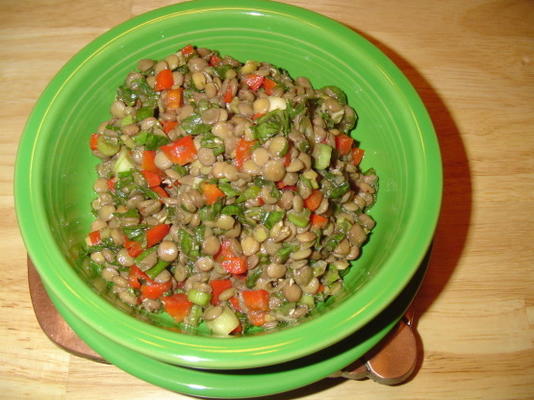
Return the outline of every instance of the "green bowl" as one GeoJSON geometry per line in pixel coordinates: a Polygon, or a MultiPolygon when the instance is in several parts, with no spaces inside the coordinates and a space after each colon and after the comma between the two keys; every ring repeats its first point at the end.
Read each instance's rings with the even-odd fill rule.
{"type": "Polygon", "coordinates": [[[97,38],[72,58],[59,72],[42,94],[29,118],[20,142],[15,170],[15,196],[17,217],[28,252],[48,290],[76,317],[96,333],[135,352],[162,362],[198,368],[225,369],[252,368],[278,364],[314,353],[334,344],[360,329],[389,305],[407,284],[417,269],[431,241],[439,213],[442,185],[440,153],[432,124],[420,99],[408,81],[392,62],[374,46],[353,31],[325,17],[300,8],[262,0],[202,0],[165,7],[131,19],[97,38]],[[380,178],[378,201],[371,211],[378,225],[347,277],[345,293],[320,314],[297,326],[270,333],[232,338],[219,338],[177,333],[136,318],[98,294],[98,282],[87,279],[78,259],[79,246],[89,229],[91,220],[90,203],[94,196],[92,189],[97,161],[88,150],[88,138],[102,120],[109,118],[108,110],[117,87],[140,58],[161,58],[189,43],[213,48],[242,60],[253,59],[271,62],[288,70],[292,76],[308,76],[316,87],[331,84],[341,87],[360,116],[358,127],[353,133],[366,152],[363,167],[374,167],[380,178]]]}

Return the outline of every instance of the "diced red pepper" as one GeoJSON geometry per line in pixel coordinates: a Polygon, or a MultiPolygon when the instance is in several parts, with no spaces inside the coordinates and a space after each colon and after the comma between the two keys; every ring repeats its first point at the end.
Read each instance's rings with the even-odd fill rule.
{"type": "Polygon", "coordinates": [[[244,303],[249,311],[269,311],[269,296],[270,298],[269,292],[263,289],[257,290],[244,290],[242,293],[244,303]]]}
{"type": "Polygon", "coordinates": [[[171,161],[176,164],[185,165],[191,162],[195,159],[197,152],[193,139],[194,138],[190,135],[178,139],[170,144],[159,147],[171,161]]]}
{"type": "Polygon", "coordinates": [[[145,170],[140,171],[144,177],[146,181],[148,186],[151,187],[159,186],[161,183],[161,179],[160,175],[154,172],[145,170]]]}
{"type": "Polygon", "coordinates": [[[290,165],[291,161],[291,155],[289,151],[288,151],[284,157],[284,166],[286,167],[290,165]]]}
{"type": "Polygon", "coordinates": [[[362,160],[365,152],[364,151],[363,149],[359,148],[354,148],[352,151],[352,160],[354,165],[359,165],[359,164],[362,160]]]}
{"type": "Polygon", "coordinates": [[[251,90],[256,91],[260,88],[264,80],[264,77],[260,75],[254,74],[248,74],[243,77],[244,82],[248,85],[251,90]]]}
{"type": "Polygon", "coordinates": [[[295,185],[287,185],[282,181],[280,181],[276,183],[277,188],[281,190],[288,190],[295,191],[297,190],[297,186],[295,185]]]}
{"type": "Polygon", "coordinates": [[[252,149],[256,142],[257,141],[248,141],[241,137],[237,144],[236,149],[235,164],[237,168],[241,168],[243,166],[244,162],[250,159],[252,153],[252,149]]]}
{"type": "Polygon", "coordinates": [[[90,241],[91,245],[95,245],[101,242],[101,236],[100,231],[97,230],[97,231],[90,232],[88,236],[90,241]]]}
{"type": "Polygon", "coordinates": [[[277,85],[277,83],[273,80],[267,77],[265,77],[263,81],[262,85],[266,94],[268,95],[272,95],[274,87],[278,86],[277,85]]]}
{"type": "Polygon", "coordinates": [[[160,198],[168,198],[169,196],[169,195],[165,189],[164,189],[160,186],[154,186],[156,187],[151,187],[151,190],[157,193],[160,198]]]}
{"type": "Polygon", "coordinates": [[[341,155],[345,155],[350,153],[353,145],[354,139],[353,139],[347,135],[343,134],[338,134],[340,135],[335,136],[335,143],[337,152],[341,155]]]}
{"type": "Polygon", "coordinates": [[[148,282],[142,285],[140,291],[141,289],[141,294],[143,298],[154,299],[160,298],[163,294],[169,291],[172,287],[172,281],[168,280],[167,282],[157,283],[159,282],[148,282]]]}
{"type": "Polygon", "coordinates": [[[143,249],[140,243],[136,241],[133,241],[126,239],[124,245],[124,246],[127,250],[127,251],[130,256],[135,258],[143,252],[143,249]]]}
{"type": "Polygon", "coordinates": [[[235,255],[231,249],[231,241],[227,239],[222,239],[220,246],[219,252],[214,256],[215,261],[221,263],[225,258],[230,257],[235,255]]]}
{"type": "Polygon", "coordinates": [[[234,274],[242,274],[248,271],[248,267],[247,262],[247,257],[244,256],[240,257],[229,257],[225,258],[221,264],[224,269],[228,272],[234,274]]]}
{"type": "Polygon", "coordinates": [[[234,296],[230,298],[229,301],[232,306],[236,311],[241,312],[242,310],[239,301],[237,297],[234,296]]]}
{"type": "Polygon", "coordinates": [[[318,228],[323,228],[327,225],[329,220],[325,217],[321,215],[316,214],[312,214],[311,217],[311,223],[313,227],[318,228]]]}
{"type": "Polygon", "coordinates": [[[264,311],[252,311],[247,313],[247,316],[250,323],[254,326],[262,326],[264,325],[266,321],[266,316],[268,314],[264,311]]]}
{"type": "Polygon", "coordinates": [[[185,56],[187,56],[193,54],[195,50],[194,47],[190,44],[188,45],[187,45],[181,49],[181,53],[185,56]]]}
{"type": "Polygon", "coordinates": [[[223,99],[225,103],[231,103],[234,97],[234,94],[232,93],[232,89],[230,85],[227,85],[227,87],[223,96],[223,99]]]}
{"type": "Polygon", "coordinates": [[[260,118],[264,115],[266,114],[264,113],[256,113],[252,115],[252,119],[255,120],[260,118]]]}
{"type": "Polygon", "coordinates": [[[183,88],[178,88],[174,89],[171,89],[166,92],[165,103],[165,107],[169,110],[175,110],[181,107],[183,103],[183,88]]]}
{"type": "Polygon", "coordinates": [[[239,324],[234,330],[230,332],[231,336],[233,334],[241,334],[243,330],[243,328],[240,322],[239,324]]]}
{"type": "Polygon", "coordinates": [[[200,188],[202,192],[205,201],[207,205],[211,205],[215,203],[219,198],[223,198],[225,196],[224,192],[221,191],[216,184],[208,183],[206,182],[201,184],[200,188]]]}
{"type": "Polygon", "coordinates": [[[168,69],[164,69],[159,72],[156,76],[155,89],[156,91],[160,91],[168,89],[171,89],[174,83],[172,71],[168,69]]]}
{"type": "Polygon", "coordinates": [[[128,278],[129,286],[135,289],[139,289],[144,283],[145,282],[150,282],[153,280],[149,277],[143,272],[140,268],[135,265],[132,265],[129,270],[129,274],[128,278]]]}
{"type": "Polygon", "coordinates": [[[177,121],[170,121],[166,120],[161,122],[163,130],[166,134],[168,133],[176,127],[178,123],[177,121]]]}
{"type": "Polygon", "coordinates": [[[222,61],[220,57],[216,54],[213,54],[210,58],[209,64],[212,66],[218,66],[221,62],[222,61]]]}
{"type": "Polygon", "coordinates": [[[323,194],[320,190],[316,189],[314,190],[313,190],[311,195],[305,199],[304,198],[304,203],[305,207],[309,209],[311,211],[315,211],[320,205],[323,199],[323,194]]]}
{"type": "Polygon", "coordinates": [[[160,172],[159,168],[156,167],[155,162],[155,158],[156,152],[151,150],[144,150],[143,153],[142,162],[141,166],[142,170],[150,171],[159,173],[160,172]]]}
{"type": "Polygon", "coordinates": [[[212,288],[212,292],[211,303],[212,305],[216,305],[219,304],[219,295],[226,290],[232,288],[232,283],[230,279],[221,279],[219,280],[214,280],[210,281],[210,284],[212,288]]]}
{"type": "Polygon", "coordinates": [[[159,224],[152,227],[146,232],[147,248],[149,248],[162,241],[165,236],[169,233],[170,229],[170,224],[159,224]]]}
{"type": "Polygon", "coordinates": [[[115,190],[116,178],[111,178],[107,180],[107,184],[108,188],[110,191],[114,191],[115,190]]]}
{"type": "Polygon", "coordinates": [[[96,133],[95,133],[90,136],[90,148],[91,150],[95,150],[97,149],[97,145],[98,139],[100,135],[96,133]]]}
{"type": "Polygon", "coordinates": [[[180,293],[169,296],[162,297],[162,301],[164,306],[165,311],[170,315],[178,322],[183,321],[188,314],[192,306],[192,304],[187,298],[186,294],[180,293]]]}

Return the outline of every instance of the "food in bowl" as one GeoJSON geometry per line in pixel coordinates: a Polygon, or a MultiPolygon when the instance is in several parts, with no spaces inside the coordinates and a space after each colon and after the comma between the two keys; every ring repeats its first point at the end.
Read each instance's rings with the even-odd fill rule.
{"type": "Polygon", "coordinates": [[[373,169],[361,172],[359,165],[364,153],[350,135],[357,122],[357,114],[347,103],[345,94],[334,85],[315,90],[308,79],[301,77],[294,79],[284,70],[265,62],[250,61],[242,62],[213,50],[189,45],[161,60],[142,59],[117,90],[117,96],[110,109],[112,117],[100,125],[90,138],[90,148],[101,161],[97,167],[98,178],[93,185],[98,197],[91,203],[96,218],[86,239],[89,261],[121,301],[146,313],[169,313],[184,331],[201,325],[216,335],[240,334],[296,324],[335,295],[342,288],[343,278],[376,223],[366,212],[375,202],[378,179],[373,169]]]}

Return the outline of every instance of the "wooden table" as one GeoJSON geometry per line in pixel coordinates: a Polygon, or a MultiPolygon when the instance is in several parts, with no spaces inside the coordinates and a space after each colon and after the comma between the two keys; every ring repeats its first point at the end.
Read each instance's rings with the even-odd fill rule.
{"type": "MultiPolygon", "coordinates": [[[[388,387],[371,382],[326,380],[276,399],[338,399],[534,399],[534,99],[534,3],[528,0],[456,1],[285,0],[331,17],[359,31],[391,57],[410,79],[425,103],[435,124],[443,154],[445,183],[443,209],[435,240],[431,266],[415,304],[425,353],[414,379],[400,386],[388,387]]],[[[110,365],[103,365],[72,356],[53,345],[39,328],[31,306],[27,284],[26,253],[18,231],[13,206],[12,179],[17,142],[34,102],[54,74],[75,52],[104,31],[133,16],[172,2],[167,0],[63,1],[18,0],[2,2],[0,17],[1,144],[0,149],[0,223],[3,239],[0,243],[0,307],[0,399],[184,399],[189,398],[150,385],[110,365]]]]}

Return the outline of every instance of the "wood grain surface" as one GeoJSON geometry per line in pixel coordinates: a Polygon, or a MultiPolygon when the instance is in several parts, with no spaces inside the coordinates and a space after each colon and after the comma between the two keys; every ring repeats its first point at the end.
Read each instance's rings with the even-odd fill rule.
{"type": "MultiPolygon", "coordinates": [[[[444,201],[430,268],[414,305],[424,354],[414,377],[402,386],[388,387],[373,382],[327,379],[305,388],[270,398],[318,400],[338,399],[534,399],[534,4],[532,0],[455,1],[285,0],[329,16],[359,32],[390,56],[411,81],[429,110],[439,138],[444,164],[444,201]]],[[[25,249],[18,230],[13,205],[12,177],[18,140],[35,101],[54,74],[80,48],[111,27],[135,15],[171,3],[165,0],[121,0],[113,1],[19,0],[1,2],[0,13],[0,189],[0,225],[3,239],[0,243],[0,336],[0,399],[185,399],[190,398],[148,384],[111,365],[99,364],[70,355],[53,345],[41,331],[34,316],[28,292],[25,249]]]]}

